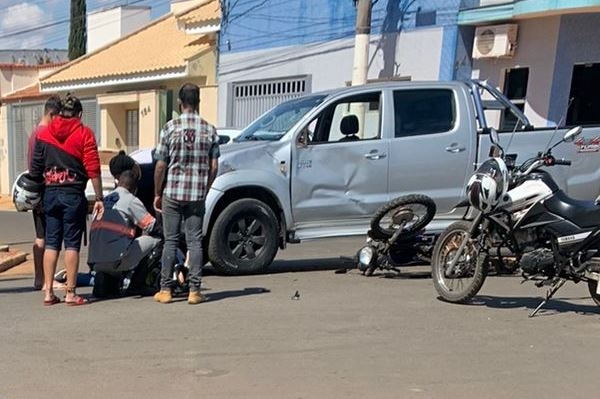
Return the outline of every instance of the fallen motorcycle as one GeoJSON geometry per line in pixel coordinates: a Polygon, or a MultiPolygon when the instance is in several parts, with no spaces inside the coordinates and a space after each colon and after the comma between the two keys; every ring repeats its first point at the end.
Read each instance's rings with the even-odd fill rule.
{"type": "Polygon", "coordinates": [[[549,286],[545,299],[529,314],[532,318],[566,281],[587,282],[591,297],[600,307],[600,206],[592,201],[579,201],[568,197],[558,186],[545,168],[571,164],[570,160],[556,159],[552,154],[552,149],[561,143],[572,142],[582,131],[581,126],[568,130],[561,141],[516,167],[516,156],[505,155],[504,150],[499,144],[497,132],[490,129],[491,142],[490,158],[479,167],[469,181],[466,192],[468,199],[457,206],[472,206],[477,211],[472,221],[459,221],[448,227],[437,240],[432,256],[432,275],[435,288],[441,299],[455,303],[466,303],[479,292],[493,262],[514,263],[521,269],[524,280],[533,280],[538,287],[549,286]]]}
{"type": "Polygon", "coordinates": [[[429,256],[431,252],[434,236],[424,235],[423,230],[436,214],[436,206],[433,200],[427,196],[413,194],[400,197],[390,201],[377,210],[370,223],[370,229],[367,233],[366,244],[357,252],[356,259],[359,269],[367,276],[371,276],[376,269],[400,273],[399,267],[413,263],[421,263],[429,261],[429,256]]]}

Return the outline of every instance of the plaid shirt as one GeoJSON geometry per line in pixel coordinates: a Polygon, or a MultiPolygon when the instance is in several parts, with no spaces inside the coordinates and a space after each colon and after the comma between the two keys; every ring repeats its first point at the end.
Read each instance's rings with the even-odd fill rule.
{"type": "Polygon", "coordinates": [[[159,142],[154,155],[155,159],[166,162],[168,166],[166,181],[163,195],[178,201],[199,201],[205,199],[210,161],[219,157],[218,137],[215,127],[206,122],[196,113],[183,112],[179,117],[168,122],[161,131],[159,142]]]}

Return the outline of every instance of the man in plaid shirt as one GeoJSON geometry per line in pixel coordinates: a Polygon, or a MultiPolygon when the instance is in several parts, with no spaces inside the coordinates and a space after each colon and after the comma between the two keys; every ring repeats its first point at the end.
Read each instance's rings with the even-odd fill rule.
{"type": "Polygon", "coordinates": [[[173,271],[182,224],[189,253],[189,288],[188,304],[199,304],[203,299],[200,293],[203,260],[202,255],[202,224],[205,211],[205,198],[217,174],[219,153],[218,138],[215,127],[208,123],[199,116],[199,87],[188,83],[181,87],[178,98],[181,112],[179,117],[170,121],[163,127],[154,156],[157,161],[154,174],[155,190],[154,209],[162,213],[163,231],[165,242],[162,256],[161,289],[154,297],[157,302],[169,304],[172,300],[173,271]]]}

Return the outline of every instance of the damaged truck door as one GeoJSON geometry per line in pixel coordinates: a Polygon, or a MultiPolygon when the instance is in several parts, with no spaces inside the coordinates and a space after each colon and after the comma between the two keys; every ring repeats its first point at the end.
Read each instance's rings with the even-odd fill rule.
{"type": "Polygon", "coordinates": [[[375,210],[388,200],[388,150],[389,140],[383,139],[381,134],[382,94],[380,90],[366,92],[344,97],[330,104],[307,123],[300,136],[296,146],[294,166],[291,175],[291,190],[292,212],[296,226],[309,231],[313,228],[338,228],[340,223],[360,224],[360,219],[368,220],[375,210]]]}

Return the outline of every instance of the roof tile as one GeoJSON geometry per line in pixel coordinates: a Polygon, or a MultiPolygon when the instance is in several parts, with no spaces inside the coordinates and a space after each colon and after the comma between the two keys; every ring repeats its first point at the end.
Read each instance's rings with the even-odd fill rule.
{"type": "Polygon", "coordinates": [[[211,48],[215,41],[204,35],[190,35],[178,29],[176,17],[171,13],[164,17],[131,34],[71,62],[55,72],[41,79],[42,86],[56,84],[114,77],[133,76],[143,74],[179,70],[186,67],[188,59],[211,48]]]}
{"type": "Polygon", "coordinates": [[[45,99],[51,96],[53,93],[42,93],[40,90],[39,85],[36,81],[36,83],[26,87],[19,90],[14,91],[4,96],[0,100],[3,102],[12,102],[24,100],[28,100],[45,99]]]}
{"type": "Polygon", "coordinates": [[[214,0],[212,0],[198,7],[195,7],[190,10],[185,11],[177,15],[178,21],[187,25],[192,25],[201,24],[205,22],[210,22],[221,19],[221,10],[219,2],[214,0]]]}

